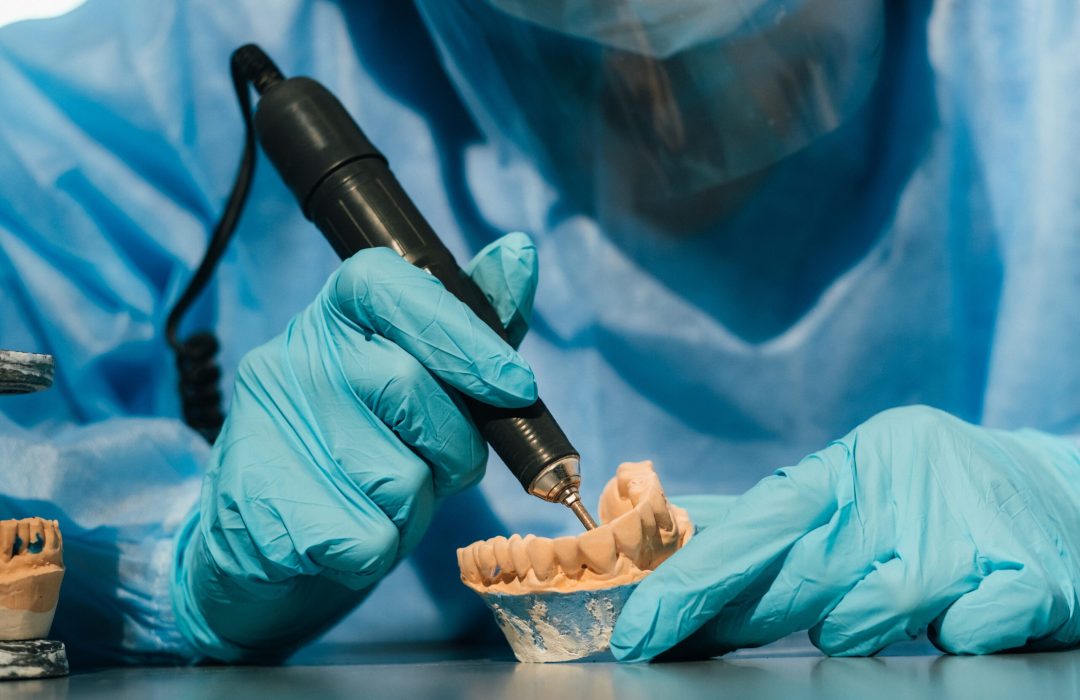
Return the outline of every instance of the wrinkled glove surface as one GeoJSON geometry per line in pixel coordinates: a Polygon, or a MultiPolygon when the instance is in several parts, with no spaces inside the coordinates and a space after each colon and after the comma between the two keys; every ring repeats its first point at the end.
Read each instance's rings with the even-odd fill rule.
{"type": "Polygon", "coordinates": [[[671,656],[712,656],[738,648],[763,645],[806,628],[813,644],[829,655],[868,655],[924,631],[945,652],[978,654],[1021,648],[1034,650],[1073,646],[1080,642],[1080,598],[1080,455],[1074,442],[1032,430],[1009,432],[976,427],[935,409],[915,406],[884,411],[822,450],[762,481],[735,501],[697,497],[680,501],[704,529],[638,586],[619,618],[611,646],[619,660],[645,660],[671,649],[671,656]]]}

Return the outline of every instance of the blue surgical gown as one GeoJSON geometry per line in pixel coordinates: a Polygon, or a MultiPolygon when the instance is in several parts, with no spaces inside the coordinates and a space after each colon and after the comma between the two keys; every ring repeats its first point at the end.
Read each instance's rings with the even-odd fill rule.
{"type": "MultiPolygon", "coordinates": [[[[192,654],[174,627],[167,586],[173,535],[196,498],[208,447],[179,421],[173,361],[162,334],[165,318],[200,258],[236,170],[243,131],[226,69],[231,49],[254,40],[289,74],[314,76],[336,93],[386,155],[406,188],[461,261],[504,231],[526,230],[539,245],[541,277],[532,330],[524,345],[548,403],[584,457],[584,498],[592,503],[619,461],[654,459],[669,493],[736,493],[888,407],[923,402],[985,425],[1080,433],[1080,180],[1073,172],[1080,155],[1080,14],[1068,3],[911,2],[899,11],[901,45],[864,114],[777,168],[716,232],[689,237],[667,236],[577,214],[523,156],[478,132],[442,68],[436,49],[410,4],[393,2],[335,3],[323,0],[144,2],[92,0],[65,16],[0,27],[0,347],[55,354],[56,386],[43,394],[0,398],[0,515],[58,517],[65,535],[67,572],[54,630],[78,658],[137,661],[184,660],[192,654]]],[[[566,510],[529,498],[495,461],[479,489],[446,501],[423,546],[329,635],[348,642],[439,640],[484,635],[491,625],[474,596],[457,582],[454,547],[504,532],[568,533],[576,528],[566,510]]],[[[227,383],[241,355],[276,334],[316,293],[338,261],[262,159],[247,209],[213,284],[189,318],[187,329],[214,328],[222,340],[227,383]]]]}

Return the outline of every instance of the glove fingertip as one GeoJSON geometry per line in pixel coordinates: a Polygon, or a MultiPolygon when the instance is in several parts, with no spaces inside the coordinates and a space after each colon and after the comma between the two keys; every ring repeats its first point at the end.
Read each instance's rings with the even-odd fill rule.
{"type": "Polygon", "coordinates": [[[482,248],[465,267],[465,271],[471,275],[479,269],[492,266],[501,268],[518,267],[529,270],[535,270],[537,255],[536,245],[526,233],[518,231],[505,234],[482,248]]]}
{"type": "Polygon", "coordinates": [[[501,264],[507,288],[514,300],[517,312],[514,316],[527,326],[532,311],[539,274],[539,265],[537,247],[525,233],[517,232],[503,236],[504,245],[501,264]]]}
{"type": "Polygon", "coordinates": [[[531,316],[538,279],[538,259],[537,250],[531,239],[524,233],[509,233],[484,247],[466,266],[465,271],[484,293],[498,314],[503,325],[507,330],[510,344],[517,348],[526,333],[531,316]]]}
{"type": "Polygon", "coordinates": [[[523,260],[535,260],[536,254],[536,248],[535,244],[529,235],[521,231],[516,231],[505,234],[492,245],[499,245],[508,252],[513,254],[513,257],[523,260]]]}

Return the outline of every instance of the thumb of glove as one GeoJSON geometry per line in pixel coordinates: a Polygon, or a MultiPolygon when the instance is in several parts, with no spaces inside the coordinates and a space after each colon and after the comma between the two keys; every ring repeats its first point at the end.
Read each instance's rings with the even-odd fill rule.
{"type": "Polygon", "coordinates": [[[526,334],[531,316],[538,279],[538,263],[536,246],[526,234],[518,232],[505,235],[483,248],[465,267],[465,272],[478,285],[494,308],[507,331],[510,344],[516,349],[526,334]]]}

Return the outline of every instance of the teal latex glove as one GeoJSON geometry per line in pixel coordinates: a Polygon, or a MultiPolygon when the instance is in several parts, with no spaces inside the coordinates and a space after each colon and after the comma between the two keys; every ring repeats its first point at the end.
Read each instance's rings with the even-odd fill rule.
{"type": "Polygon", "coordinates": [[[1072,646],[1080,642],[1080,452],[1071,441],[1033,431],[1007,432],[976,427],[935,409],[908,407],[882,412],[823,450],[763,480],[733,503],[710,503],[702,497],[681,502],[708,525],[636,589],[619,617],[611,643],[616,658],[629,661],[649,659],[672,648],[675,655],[704,656],[769,643],[799,629],[809,629],[812,643],[829,655],[868,655],[927,630],[931,641],[945,652],[978,654],[1018,648],[1043,649],[1072,646]]]}
{"type": "MultiPolygon", "coordinates": [[[[333,274],[315,302],[291,321],[285,333],[246,355],[239,369],[231,410],[210,457],[199,508],[178,537],[172,591],[178,625],[189,640],[205,655],[231,661],[281,657],[343,616],[420,541],[439,499],[477,483],[484,471],[488,448],[451,388],[497,407],[520,407],[537,400],[534,377],[526,361],[432,277],[385,248],[358,252],[333,274]]],[[[525,332],[536,285],[536,250],[525,234],[510,234],[484,249],[465,270],[493,302],[516,344],[525,332]]]]}

